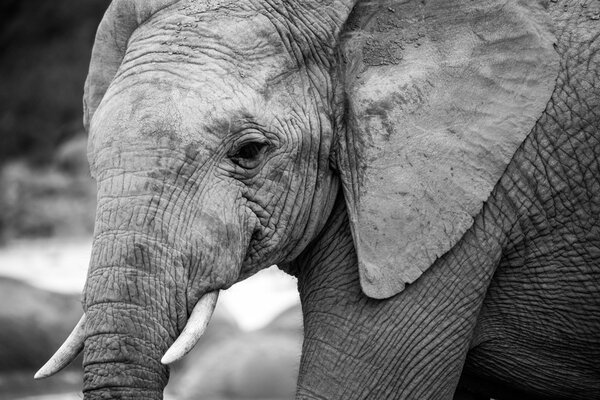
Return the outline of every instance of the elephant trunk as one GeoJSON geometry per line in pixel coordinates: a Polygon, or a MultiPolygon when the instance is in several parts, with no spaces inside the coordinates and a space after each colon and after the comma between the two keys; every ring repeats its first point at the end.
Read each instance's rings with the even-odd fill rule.
{"type": "Polygon", "coordinates": [[[168,380],[168,368],[160,363],[160,358],[169,340],[168,336],[161,332],[160,323],[149,324],[135,322],[140,319],[151,319],[149,312],[129,310],[125,303],[118,306],[110,305],[99,306],[91,313],[89,335],[85,342],[84,363],[84,400],[109,399],[138,399],[158,400],[163,398],[163,390],[168,380]],[[134,333],[124,333],[124,329],[117,332],[107,332],[103,327],[107,324],[113,324],[134,331],[134,333]]]}
{"type": "Polygon", "coordinates": [[[85,400],[106,399],[163,399],[163,390],[168,382],[169,368],[161,363],[161,359],[186,324],[187,318],[186,281],[183,275],[182,258],[179,253],[154,235],[134,229],[97,231],[92,253],[92,258],[84,295],[84,307],[86,312],[84,356],[84,396],[85,400]]]}

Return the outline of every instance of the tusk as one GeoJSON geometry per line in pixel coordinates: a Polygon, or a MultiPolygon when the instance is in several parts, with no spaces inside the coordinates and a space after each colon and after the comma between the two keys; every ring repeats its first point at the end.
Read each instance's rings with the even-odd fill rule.
{"type": "Polygon", "coordinates": [[[85,337],[84,325],[86,320],[86,316],[85,313],[62,345],[44,366],[35,374],[34,379],[42,379],[53,375],[61,370],[74,360],[83,349],[85,337]]]}
{"type": "Polygon", "coordinates": [[[219,291],[217,290],[206,294],[196,304],[185,327],[179,337],[167,351],[161,360],[161,364],[170,364],[180,359],[188,353],[196,344],[205,331],[210,320],[217,302],[219,291]]]}

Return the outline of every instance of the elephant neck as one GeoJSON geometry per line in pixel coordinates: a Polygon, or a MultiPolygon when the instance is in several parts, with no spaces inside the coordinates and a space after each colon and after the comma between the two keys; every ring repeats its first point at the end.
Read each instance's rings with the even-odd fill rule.
{"type": "MultiPolygon", "coordinates": [[[[358,262],[356,256],[356,252],[353,241],[344,197],[340,191],[328,220],[323,229],[319,234],[299,256],[291,263],[282,267],[287,272],[298,277],[300,285],[308,287],[319,282],[314,282],[315,279],[320,280],[320,274],[321,266],[325,265],[332,266],[344,266],[358,278],[358,262]]],[[[299,287],[301,295],[305,288],[299,287]]]]}
{"type": "Polygon", "coordinates": [[[369,299],[362,291],[359,279],[357,259],[344,200],[340,196],[325,228],[320,235],[291,266],[296,271],[304,319],[304,341],[296,399],[425,398],[451,398],[456,388],[465,358],[476,332],[477,318],[505,242],[510,220],[492,204],[488,204],[458,245],[438,260],[421,278],[398,295],[384,300],[369,299]]]}

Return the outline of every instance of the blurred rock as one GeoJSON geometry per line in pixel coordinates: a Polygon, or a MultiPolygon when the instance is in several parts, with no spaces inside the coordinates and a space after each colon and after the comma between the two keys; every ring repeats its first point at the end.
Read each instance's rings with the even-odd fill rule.
{"type": "Polygon", "coordinates": [[[44,167],[34,167],[22,160],[8,163],[0,171],[0,236],[6,240],[16,238],[30,237],[73,236],[92,235],[96,200],[95,184],[89,175],[86,156],[85,136],[77,136],[61,146],[53,163],[44,167]]]}
{"type": "Polygon", "coordinates": [[[174,377],[170,389],[179,400],[240,400],[244,399],[267,400],[285,400],[294,398],[302,343],[302,329],[299,306],[293,306],[274,319],[273,323],[258,331],[244,332],[197,353],[191,358],[178,376],[174,377]]]}
{"type": "Polygon", "coordinates": [[[32,287],[20,281],[9,278],[0,278],[0,373],[6,372],[25,371],[33,373],[39,369],[59,347],[83,314],[82,308],[79,296],[59,294],[32,287]]]}
{"type": "Polygon", "coordinates": [[[63,342],[83,314],[79,296],[59,294],[32,287],[18,280],[0,277],[0,399],[10,399],[33,394],[63,392],[67,390],[82,390],[81,355],[69,367],[54,378],[40,381],[33,381],[33,374],[47,361],[63,342]]]}
{"type": "Polygon", "coordinates": [[[211,348],[221,346],[221,343],[229,340],[239,335],[241,331],[238,324],[233,316],[225,306],[221,303],[217,303],[215,310],[206,331],[200,339],[198,343],[190,353],[180,361],[171,365],[171,377],[170,381],[174,382],[190,368],[199,360],[203,358],[205,353],[211,348]]]}
{"type": "MultiPolygon", "coordinates": [[[[14,372],[7,372],[0,373],[0,399],[7,400],[27,399],[28,400],[70,399],[74,398],[83,399],[82,392],[83,371],[81,369],[69,368],[49,379],[39,380],[34,380],[31,372],[20,371],[14,372]]],[[[81,364],[81,360],[77,360],[77,366],[81,364]]]]}
{"type": "Polygon", "coordinates": [[[63,172],[72,176],[82,176],[86,179],[90,180],[89,166],[87,156],[87,136],[82,132],[60,145],[57,150],[54,157],[54,162],[58,169],[63,172]]]}
{"type": "Polygon", "coordinates": [[[242,333],[234,338],[223,342],[218,346],[212,347],[198,357],[194,364],[190,363],[180,378],[171,385],[179,400],[207,400],[266,399],[281,400],[294,398],[301,348],[301,339],[288,333],[261,331],[242,333]]]}
{"type": "Polygon", "coordinates": [[[303,319],[302,312],[300,304],[296,304],[283,311],[278,315],[270,322],[266,328],[270,331],[280,331],[294,333],[302,336],[303,328],[303,319]]]}

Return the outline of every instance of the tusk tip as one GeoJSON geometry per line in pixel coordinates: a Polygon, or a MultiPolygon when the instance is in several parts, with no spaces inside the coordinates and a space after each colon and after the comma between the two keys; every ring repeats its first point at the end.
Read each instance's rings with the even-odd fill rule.
{"type": "Polygon", "coordinates": [[[35,373],[34,378],[36,380],[38,380],[46,378],[50,376],[51,374],[48,373],[46,366],[44,366],[41,368],[35,373]]]}
{"type": "Polygon", "coordinates": [[[162,356],[161,363],[164,365],[168,365],[179,360],[180,359],[185,355],[183,354],[176,354],[180,352],[174,351],[171,350],[176,350],[172,348],[167,351],[163,357],[162,356]]]}
{"type": "Polygon", "coordinates": [[[33,378],[37,380],[49,377],[55,374],[61,370],[74,360],[83,349],[84,345],[85,334],[83,327],[87,317],[84,314],[62,346],[56,352],[36,373],[33,378]]]}

